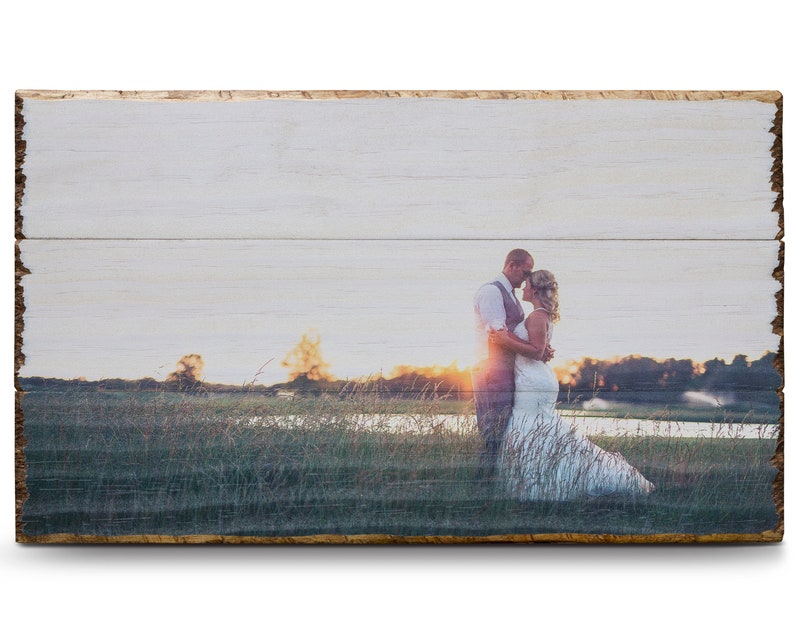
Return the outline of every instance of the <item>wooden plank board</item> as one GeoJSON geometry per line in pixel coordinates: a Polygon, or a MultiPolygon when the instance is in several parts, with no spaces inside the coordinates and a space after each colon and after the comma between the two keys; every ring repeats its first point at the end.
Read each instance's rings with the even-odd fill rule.
{"type": "Polygon", "coordinates": [[[17,540],[25,542],[650,542],[779,541],[782,537],[782,196],[781,137],[782,97],[773,91],[253,92],[20,92],[17,98],[17,540]],[[608,428],[598,443],[627,454],[658,486],[648,499],[614,497],[538,504],[482,488],[470,475],[478,444],[468,372],[474,363],[472,295],[500,271],[506,252],[524,247],[559,281],[562,318],[554,331],[555,371],[560,383],[559,412],[591,435],[608,428]],[[289,365],[291,349],[302,340],[316,367],[289,365]],[[408,419],[411,434],[393,432],[408,419]]]}

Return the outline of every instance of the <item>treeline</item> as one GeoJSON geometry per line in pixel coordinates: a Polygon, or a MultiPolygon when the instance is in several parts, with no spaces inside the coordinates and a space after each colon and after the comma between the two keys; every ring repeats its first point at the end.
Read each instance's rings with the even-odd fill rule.
{"type": "MultiPolygon", "coordinates": [[[[753,362],[744,355],[738,355],[729,363],[716,358],[703,363],[673,359],[660,360],[636,355],[612,360],[585,359],[557,369],[560,386],[560,399],[564,401],[586,400],[594,397],[618,401],[672,402],[689,393],[707,393],[715,395],[730,395],[738,400],[777,403],[776,390],[781,386],[781,377],[774,365],[775,355],[770,352],[753,362]]],[[[472,398],[470,368],[459,368],[454,364],[449,366],[418,367],[408,366],[397,367],[387,377],[377,376],[353,380],[312,379],[306,374],[300,374],[288,382],[269,386],[257,385],[235,386],[202,382],[191,376],[172,374],[165,382],[149,378],[133,380],[121,379],[106,379],[95,381],[35,377],[19,378],[20,387],[26,391],[56,390],[115,391],[155,391],[197,393],[232,392],[288,397],[310,394],[334,394],[343,397],[363,388],[388,397],[415,397],[421,395],[467,400],[472,398]]]]}
{"type": "Polygon", "coordinates": [[[635,355],[613,360],[601,360],[585,358],[565,369],[560,374],[561,398],[567,395],[570,400],[597,396],[604,399],[654,401],[669,401],[671,395],[684,395],[688,393],[704,393],[747,401],[765,401],[777,404],[777,390],[783,381],[775,366],[775,353],[769,352],[757,360],[751,361],[744,355],[738,355],[729,363],[717,358],[701,363],[686,359],[682,360],[672,359],[661,360],[635,355]]]}
{"type": "MultiPolygon", "coordinates": [[[[562,367],[555,369],[560,383],[560,400],[570,402],[583,401],[597,397],[609,401],[651,402],[668,403],[682,400],[689,394],[707,394],[716,396],[725,401],[763,402],[773,406],[778,404],[777,390],[783,381],[775,366],[775,353],[769,352],[756,360],[750,361],[746,355],[737,355],[730,363],[717,358],[701,363],[688,359],[679,360],[671,358],[662,360],[636,355],[610,360],[586,358],[562,367]]],[[[421,391],[461,399],[470,399],[472,395],[470,368],[459,369],[455,364],[447,367],[397,367],[388,378],[378,378],[369,381],[380,391],[391,395],[412,394],[421,391]]]]}
{"type": "Polygon", "coordinates": [[[287,382],[268,386],[259,384],[233,385],[208,383],[183,377],[161,381],[151,378],[133,379],[112,378],[93,381],[84,379],[67,379],[43,377],[20,377],[18,381],[21,389],[26,392],[42,391],[63,392],[81,391],[86,392],[161,392],[195,394],[210,393],[249,393],[277,397],[291,397],[301,395],[337,394],[344,398],[363,389],[373,393],[381,393],[386,396],[414,396],[420,393],[434,395],[453,393],[455,398],[471,398],[471,384],[468,369],[451,374],[439,375],[424,374],[420,369],[398,377],[386,378],[382,376],[349,380],[327,379],[310,379],[305,373],[287,382]]]}
{"type": "Polygon", "coordinates": [[[217,384],[209,384],[195,380],[186,380],[182,378],[173,380],[159,381],[152,378],[131,379],[112,378],[93,381],[82,379],[68,379],[37,377],[19,377],[19,386],[25,392],[50,390],[55,391],[114,391],[137,392],[149,391],[172,392],[225,391],[236,387],[217,384]]]}
{"type": "MultiPolygon", "coordinates": [[[[773,406],[778,404],[777,390],[782,384],[781,376],[775,368],[775,353],[769,352],[753,362],[744,355],[738,355],[729,363],[718,357],[701,364],[690,359],[679,360],[671,358],[662,360],[636,355],[610,360],[587,358],[555,369],[560,383],[560,400],[570,402],[587,400],[596,397],[609,401],[671,402],[679,400],[689,393],[704,393],[721,397],[727,400],[766,402],[773,406]]],[[[373,381],[381,391],[392,394],[422,390],[464,399],[471,399],[472,393],[470,368],[446,367],[397,367],[389,379],[379,378],[373,381]]]]}

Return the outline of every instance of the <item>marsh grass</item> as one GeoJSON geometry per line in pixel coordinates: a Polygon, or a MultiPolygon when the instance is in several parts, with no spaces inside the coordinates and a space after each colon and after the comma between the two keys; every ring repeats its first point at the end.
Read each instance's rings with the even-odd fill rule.
{"type": "Polygon", "coordinates": [[[480,441],[474,429],[451,429],[439,424],[437,415],[455,413],[458,407],[429,392],[417,392],[413,400],[384,398],[373,391],[346,392],[345,398],[278,400],[256,396],[187,395],[159,393],[28,393],[22,400],[25,423],[28,499],[22,512],[25,534],[74,533],[88,535],[164,534],[169,535],[210,534],[264,536],[291,536],[321,534],[362,534],[479,536],[515,533],[600,533],[621,534],[686,533],[754,533],[775,528],[777,518],[772,499],[774,440],[732,438],[728,430],[716,440],[663,437],[604,437],[595,440],[610,451],[619,451],[659,488],[647,499],[606,497],[588,501],[521,503],[498,493],[475,478],[480,441]],[[393,428],[395,415],[409,416],[411,427],[393,428]]]}

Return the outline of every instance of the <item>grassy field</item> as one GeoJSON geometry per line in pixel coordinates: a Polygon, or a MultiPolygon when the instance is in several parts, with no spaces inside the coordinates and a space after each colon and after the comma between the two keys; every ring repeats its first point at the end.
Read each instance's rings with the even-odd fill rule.
{"type": "Polygon", "coordinates": [[[61,533],[110,536],[128,534],[286,536],[322,534],[362,534],[479,536],[520,533],[658,534],[758,533],[776,528],[777,518],[772,498],[774,440],[732,438],[728,432],[719,439],[604,437],[597,443],[622,453],[659,488],[646,500],[612,497],[569,503],[524,503],[496,495],[474,478],[480,439],[472,430],[453,431],[433,424],[433,415],[467,412],[467,404],[454,406],[436,399],[386,400],[362,391],[345,399],[275,400],[252,396],[210,397],[152,393],[30,393],[24,396],[28,499],[22,512],[26,535],[61,533]],[[389,424],[391,415],[408,413],[415,419],[419,432],[394,433],[389,424]],[[359,413],[377,413],[371,426],[361,426],[359,413]],[[301,424],[284,425],[298,416],[301,424]]]}

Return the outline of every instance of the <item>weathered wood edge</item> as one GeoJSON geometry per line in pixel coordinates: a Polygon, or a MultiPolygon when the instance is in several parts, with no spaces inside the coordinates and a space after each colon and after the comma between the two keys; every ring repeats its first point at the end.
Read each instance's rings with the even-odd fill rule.
{"type": "Polygon", "coordinates": [[[784,531],[784,342],[783,334],[784,268],[783,152],[782,148],[783,98],[779,91],[285,91],[47,91],[20,90],[15,93],[15,362],[14,374],[15,396],[15,490],[16,542],[32,544],[84,543],[89,544],[437,544],[524,543],[651,544],[691,543],[758,543],[781,542],[784,531]],[[26,143],[22,135],[25,121],[22,112],[24,99],[115,99],[219,101],[262,99],[340,99],[370,97],[419,97],[485,99],[658,99],[697,101],[721,99],[754,100],[776,104],[776,112],[770,132],[775,136],[770,152],[774,160],[769,184],[777,196],[771,211],[778,213],[778,264],[772,275],[781,285],[776,294],[777,315],[772,322],[773,333],[780,337],[775,366],[783,380],[778,390],[780,403],[779,434],[775,453],[771,461],[778,471],[773,483],[773,499],[778,513],[778,524],[774,530],[755,534],[654,534],[636,536],[581,534],[518,534],[491,536],[428,536],[412,537],[385,535],[327,535],[284,537],[258,537],[209,535],[175,536],[159,535],[97,536],[70,534],[26,535],[22,521],[22,508],[27,498],[24,423],[21,401],[23,394],[18,382],[19,371],[24,361],[22,350],[25,305],[21,279],[29,271],[22,262],[19,244],[23,240],[21,206],[25,186],[24,164],[26,143]]]}
{"type": "Polygon", "coordinates": [[[22,113],[23,99],[17,95],[15,99],[15,298],[14,373],[15,403],[15,503],[17,542],[23,535],[23,525],[21,521],[23,504],[29,498],[26,486],[26,464],[24,450],[26,443],[24,435],[24,418],[21,406],[22,391],[18,381],[19,371],[25,359],[22,350],[25,306],[22,284],[22,277],[30,272],[21,261],[20,241],[24,238],[22,230],[21,204],[24,192],[25,176],[23,169],[26,147],[26,142],[23,138],[24,119],[22,113]]]}
{"type": "Polygon", "coordinates": [[[202,535],[146,535],[100,536],[73,534],[52,534],[36,536],[24,536],[20,542],[31,544],[63,544],[76,543],[99,544],[266,544],[275,545],[292,544],[315,545],[378,544],[442,545],[447,544],[532,543],[536,544],[551,543],[620,544],[637,544],[774,543],[782,541],[782,533],[775,531],[768,531],[757,534],[711,534],[707,535],[687,534],[625,535],[564,533],[560,534],[510,534],[463,537],[438,535],[420,536],[404,536],[380,534],[343,535],[331,534],[279,537],[202,535]]]}
{"type": "Polygon", "coordinates": [[[784,360],[784,241],[783,174],[783,98],[781,94],[776,101],[776,112],[770,132],[774,135],[773,145],[770,151],[773,161],[770,183],[771,190],[777,194],[772,210],[778,214],[778,224],[779,230],[776,238],[778,242],[778,263],[773,273],[773,278],[781,285],[775,295],[777,314],[771,324],[773,333],[779,337],[778,349],[774,364],[781,377],[781,383],[777,391],[780,404],[779,433],[775,453],[770,463],[778,470],[773,483],[773,498],[778,516],[776,530],[782,537],[784,530],[784,390],[785,383],[784,360]]]}
{"type": "Polygon", "coordinates": [[[722,99],[761,101],[767,103],[777,103],[781,96],[777,90],[704,90],[700,91],[684,90],[294,90],[276,91],[254,90],[81,90],[77,91],[59,90],[18,90],[16,94],[24,99],[58,100],[63,99],[125,99],[151,101],[238,101],[269,99],[362,99],[386,97],[420,97],[442,99],[544,99],[555,100],[578,99],[637,99],[703,101],[722,99]]]}
{"type": "Polygon", "coordinates": [[[779,337],[777,354],[774,363],[781,379],[777,393],[780,400],[780,413],[777,444],[771,463],[778,470],[772,486],[772,496],[778,516],[778,523],[775,529],[782,537],[784,524],[783,484],[784,478],[784,463],[783,458],[785,418],[784,399],[783,392],[786,380],[784,358],[783,333],[783,296],[784,292],[783,275],[783,267],[785,259],[784,226],[783,201],[783,95],[776,100],[775,117],[770,131],[775,138],[770,151],[772,156],[772,174],[769,180],[772,191],[777,194],[772,209],[778,216],[778,233],[776,237],[778,244],[778,264],[771,276],[781,285],[775,295],[777,314],[772,322],[772,332],[779,337]]]}
{"type": "Polygon", "coordinates": [[[715,100],[752,100],[776,104],[781,97],[781,92],[769,90],[739,91],[643,90],[387,90],[294,90],[280,91],[246,90],[82,90],[75,91],[23,89],[15,93],[23,99],[46,100],[71,100],[122,99],[148,101],[238,101],[274,99],[299,100],[325,100],[379,98],[426,98],[494,100],[517,99],[550,100],[613,99],[666,100],[702,101],[715,100]]]}

